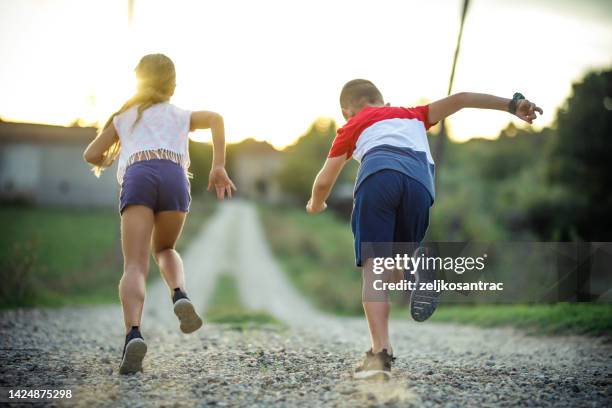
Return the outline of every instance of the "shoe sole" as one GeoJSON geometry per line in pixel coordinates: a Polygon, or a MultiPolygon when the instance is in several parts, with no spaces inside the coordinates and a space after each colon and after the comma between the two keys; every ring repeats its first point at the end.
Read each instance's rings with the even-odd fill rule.
{"type": "Polygon", "coordinates": [[[179,299],[174,305],[174,313],[178,318],[180,322],[180,328],[182,332],[187,334],[193,332],[197,330],[201,327],[203,323],[201,318],[197,314],[193,305],[188,299],[179,299]]]}
{"type": "Polygon", "coordinates": [[[133,374],[137,372],[142,371],[142,363],[145,355],[147,351],[147,346],[143,339],[136,338],[129,341],[129,342],[126,346],[125,353],[122,360],[119,370],[120,374],[133,374]]]}
{"type": "MultiPolygon", "coordinates": [[[[424,290],[420,289],[421,283],[430,283],[435,281],[436,277],[436,271],[418,269],[415,273],[415,288],[412,292],[410,298],[410,312],[413,319],[418,322],[423,322],[432,316],[438,305],[439,296],[442,294],[434,290],[424,290]]],[[[415,252],[414,256],[416,257],[422,251],[426,251],[426,248],[418,248],[415,252]]]]}
{"type": "Polygon", "coordinates": [[[353,378],[357,380],[366,380],[385,381],[391,379],[391,372],[382,370],[370,370],[366,371],[361,371],[353,373],[353,378]]]}

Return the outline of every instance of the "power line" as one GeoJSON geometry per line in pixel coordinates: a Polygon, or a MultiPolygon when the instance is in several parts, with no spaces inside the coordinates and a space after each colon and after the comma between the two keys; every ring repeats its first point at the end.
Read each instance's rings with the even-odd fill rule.
{"type": "MultiPolygon", "coordinates": [[[[463,5],[458,35],[453,60],[452,67],[447,90],[447,97],[451,94],[454,81],[455,72],[460,50],[464,25],[469,5],[469,0],[464,0],[463,5]]],[[[434,150],[434,156],[437,167],[438,175],[437,179],[439,179],[439,169],[442,161],[444,146],[447,138],[446,129],[446,120],[444,119],[440,123],[441,128],[437,138],[434,150]]]]}

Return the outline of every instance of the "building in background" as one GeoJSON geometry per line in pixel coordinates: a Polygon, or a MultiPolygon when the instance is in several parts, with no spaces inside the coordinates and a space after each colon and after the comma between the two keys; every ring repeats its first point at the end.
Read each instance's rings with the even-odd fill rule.
{"type": "Polygon", "coordinates": [[[277,179],[277,174],[282,164],[283,153],[277,150],[267,142],[259,142],[252,139],[248,139],[229,148],[228,153],[231,160],[230,164],[231,168],[231,176],[238,188],[239,195],[247,198],[270,203],[280,203],[283,199],[283,194],[277,179]]]}
{"type": "Polygon", "coordinates": [[[114,166],[104,172],[97,180],[90,170],[90,166],[83,161],[83,151],[96,134],[96,129],[89,127],[67,127],[21,123],[0,122],[0,202],[23,202],[41,205],[49,205],[83,207],[112,207],[117,205],[118,187],[115,175],[116,171],[114,166]]]}

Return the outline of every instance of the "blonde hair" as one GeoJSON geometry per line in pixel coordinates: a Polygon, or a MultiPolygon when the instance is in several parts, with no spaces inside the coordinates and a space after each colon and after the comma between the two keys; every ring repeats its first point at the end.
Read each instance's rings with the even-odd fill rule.
{"type": "MultiPolygon", "coordinates": [[[[138,115],[132,126],[132,130],[140,120],[144,111],[155,104],[168,101],[173,94],[176,86],[176,74],[174,64],[170,58],[163,54],[150,54],[142,57],[135,69],[137,81],[137,89],[135,94],[128,100],[123,105],[119,110],[112,114],[105,124],[101,131],[105,130],[112,125],[114,117],[138,104],[138,115]]],[[[104,169],[112,164],[119,154],[120,150],[120,141],[118,140],[105,151],[103,155],[103,162],[99,165],[93,167],[94,174],[98,177],[104,169]]]]}

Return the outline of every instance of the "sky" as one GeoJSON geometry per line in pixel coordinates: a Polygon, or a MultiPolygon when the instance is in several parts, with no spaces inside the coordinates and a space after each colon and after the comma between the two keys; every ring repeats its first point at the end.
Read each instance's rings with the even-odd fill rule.
{"type": "MultiPolygon", "coordinates": [[[[381,90],[387,102],[408,107],[445,97],[459,23],[461,0],[376,0],[242,1],[134,0],[132,24],[128,24],[128,0],[0,0],[0,117],[4,120],[68,125],[78,118],[87,123],[102,122],[134,92],[133,69],[142,55],[162,51],[174,60],[177,70],[177,88],[172,102],[188,110],[214,110],[224,115],[228,142],[234,142],[251,137],[269,142],[280,148],[293,143],[320,116],[344,123],[337,100],[342,84],[353,78],[370,78],[381,90]]],[[[471,0],[453,90],[491,93],[508,97],[518,90],[545,110],[535,128],[550,125],[560,104],[571,94],[571,84],[590,70],[612,67],[612,2],[595,0],[576,1],[562,0],[471,0]]],[[[451,137],[459,142],[474,137],[495,137],[513,118],[504,112],[467,110],[449,118],[451,137]]],[[[200,130],[194,138],[206,141],[210,134],[200,130]]]]}

